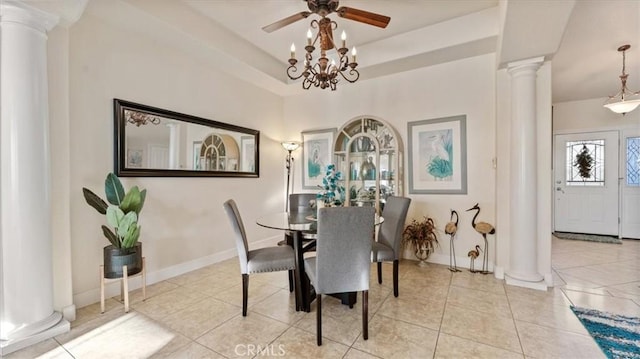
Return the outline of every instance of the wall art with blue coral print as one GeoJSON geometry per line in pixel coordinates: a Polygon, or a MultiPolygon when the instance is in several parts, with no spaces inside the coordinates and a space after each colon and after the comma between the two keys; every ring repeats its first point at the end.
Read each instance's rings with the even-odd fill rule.
{"type": "Polygon", "coordinates": [[[467,194],[466,167],[466,115],[412,122],[408,122],[409,146],[409,193],[418,194],[467,194]]]}

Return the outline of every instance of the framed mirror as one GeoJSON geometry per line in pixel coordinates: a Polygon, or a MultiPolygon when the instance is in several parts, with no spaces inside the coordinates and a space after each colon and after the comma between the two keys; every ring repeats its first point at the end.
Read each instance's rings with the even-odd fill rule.
{"type": "Polygon", "coordinates": [[[128,177],[259,177],[259,131],[237,126],[118,99],[114,99],[114,130],[115,134],[114,163],[116,176],[128,177]]]}

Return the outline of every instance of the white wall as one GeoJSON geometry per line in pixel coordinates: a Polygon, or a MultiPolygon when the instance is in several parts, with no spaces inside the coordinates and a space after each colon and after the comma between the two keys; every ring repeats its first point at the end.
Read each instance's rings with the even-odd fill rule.
{"type": "MultiPolygon", "coordinates": [[[[404,145],[405,195],[412,198],[408,220],[426,215],[432,217],[441,232],[449,219],[451,209],[455,209],[460,215],[459,230],[455,245],[459,266],[468,266],[467,252],[477,244],[483,245],[482,237],[470,226],[474,212],[465,212],[476,203],[480,203],[481,213],[477,219],[495,224],[495,172],[491,162],[495,155],[495,54],[489,54],[402,73],[397,75],[357,82],[353,84],[340,83],[336,92],[324,91],[314,88],[301,95],[289,97],[284,100],[284,119],[287,124],[287,139],[299,139],[301,131],[334,127],[339,128],[354,117],[364,115],[376,116],[391,124],[401,136],[404,145]],[[468,195],[408,195],[407,146],[407,122],[446,117],[457,115],[467,115],[468,195]]],[[[429,260],[449,265],[449,238],[442,232],[439,236],[441,247],[429,260]]],[[[301,161],[295,161],[295,191],[301,191],[301,161]]],[[[490,262],[494,260],[495,239],[489,236],[490,262]]],[[[301,158],[301,151],[296,155],[301,158]]]]}
{"type": "Polygon", "coordinates": [[[222,207],[224,200],[235,198],[245,221],[249,238],[255,241],[282,234],[255,226],[258,215],[283,209],[283,178],[285,154],[279,143],[284,138],[282,134],[283,102],[281,98],[215,69],[215,64],[167,46],[157,39],[112,26],[88,12],[69,31],[69,99],[70,127],[69,144],[54,143],[54,157],[69,151],[70,222],[72,274],[74,301],[79,307],[98,301],[99,290],[98,266],[102,263],[102,248],[108,244],[101,232],[100,225],[104,224],[104,218],[86,204],[81,193],[82,186],[102,195],[105,175],[113,169],[113,99],[117,98],[260,130],[260,178],[123,178],[126,187],[137,185],[148,190],[145,207],[141,214],[143,253],[146,257],[149,282],[154,282],[236,254],[229,224],[222,207]]]}
{"type": "Polygon", "coordinates": [[[606,97],[593,99],[558,103],[553,104],[553,133],[565,133],[594,131],[629,128],[638,128],[640,125],[640,108],[625,115],[617,114],[603,107],[606,97]]]}

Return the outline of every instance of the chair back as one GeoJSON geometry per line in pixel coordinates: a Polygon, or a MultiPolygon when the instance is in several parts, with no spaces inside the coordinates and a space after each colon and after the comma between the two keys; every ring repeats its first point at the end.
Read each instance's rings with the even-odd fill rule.
{"type": "Polygon", "coordinates": [[[318,215],[318,226],[316,250],[316,282],[314,286],[317,293],[325,294],[369,290],[369,285],[372,243],[374,234],[375,218],[375,209],[371,207],[336,207],[338,208],[320,208],[318,215]]]}
{"type": "Polygon", "coordinates": [[[235,238],[239,259],[242,274],[248,274],[248,243],[245,229],[239,212],[236,204],[233,199],[228,199],[223,205],[223,206],[231,224],[234,232],[235,238]]]}
{"type": "Polygon", "coordinates": [[[382,214],[384,221],[380,226],[378,237],[378,242],[384,244],[393,249],[394,255],[394,259],[399,259],[402,239],[402,235],[409,207],[411,202],[411,198],[389,196],[387,199],[382,214]]]}
{"type": "Polygon", "coordinates": [[[316,193],[295,193],[289,195],[289,212],[298,212],[311,211],[311,206],[309,202],[316,199],[316,193]]]}

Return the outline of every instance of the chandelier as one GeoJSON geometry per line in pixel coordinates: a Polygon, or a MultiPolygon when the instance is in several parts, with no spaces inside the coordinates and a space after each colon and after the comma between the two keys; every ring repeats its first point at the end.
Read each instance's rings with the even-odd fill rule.
{"type": "Polygon", "coordinates": [[[610,96],[604,106],[614,112],[617,113],[625,114],[632,111],[640,105],[640,91],[633,92],[628,89],[626,83],[628,76],[625,72],[625,53],[631,46],[627,44],[618,48],[618,51],[622,53],[623,64],[622,69],[622,73],[619,77],[621,81],[621,89],[615,96],[610,96]]]}
{"type": "Polygon", "coordinates": [[[146,125],[148,123],[156,125],[160,124],[161,121],[158,117],[145,113],[134,111],[125,110],[125,118],[127,122],[135,125],[138,127],[142,125],[146,125]]]}
{"type": "Polygon", "coordinates": [[[290,65],[287,69],[287,74],[290,79],[295,80],[303,78],[302,85],[303,89],[308,90],[312,85],[323,89],[329,88],[333,91],[336,91],[336,86],[341,78],[351,83],[356,82],[360,75],[356,69],[357,65],[356,58],[356,48],[353,47],[350,60],[347,54],[349,50],[346,46],[346,33],[342,32],[340,49],[336,46],[333,36],[333,30],[337,29],[337,23],[326,17],[323,17],[319,20],[311,20],[311,28],[318,29],[315,39],[310,28],[307,33],[307,44],[305,47],[304,61],[301,73],[298,73],[297,61],[295,53],[295,45],[291,44],[291,58],[287,61],[290,65]],[[313,53],[316,49],[317,44],[320,48],[320,55],[316,63],[313,63],[313,53]],[[327,51],[336,50],[337,60],[327,57],[327,51]]]}

